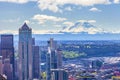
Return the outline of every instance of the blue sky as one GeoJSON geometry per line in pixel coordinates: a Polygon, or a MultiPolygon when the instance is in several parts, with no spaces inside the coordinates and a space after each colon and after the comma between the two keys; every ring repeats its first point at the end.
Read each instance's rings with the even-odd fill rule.
{"type": "Polygon", "coordinates": [[[98,32],[101,33],[105,32],[114,33],[120,33],[120,0],[0,0],[0,33],[18,33],[18,30],[23,24],[25,22],[33,29],[33,33],[47,33],[54,32],[52,33],[65,32],[87,32],[91,34],[94,34],[98,32]],[[84,26],[80,25],[74,29],[70,31],[69,30],[70,27],[74,26],[76,22],[80,22],[82,25],[84,22],[88,22],[88,23],[93,25],[96,27],[85,28],[84,26]],[[63,27],[66,27],[66,29],[63,29],[63,27]]]}

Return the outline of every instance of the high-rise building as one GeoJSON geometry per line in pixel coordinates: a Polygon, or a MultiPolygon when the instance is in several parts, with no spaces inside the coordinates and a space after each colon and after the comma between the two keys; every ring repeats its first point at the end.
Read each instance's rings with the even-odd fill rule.
{"type": "Polygon", "coordinates": [[[19,65],[18,58],[19,57],[15,58],[15,76],[16,76],[15,80],[18,80],[18,75],[19,77],[18,70],[18,65],[19,67],[18,63],[19,65]]]}
{"type": "Polygon", "coordinates": [[[52,77],[53,80],[68,80],[68,75],[67,71],[66,71],[63,69],[51,69],[51,72],[53,76],[52,77]]]}
{"type": "Polygon", "coordinates": [[[51,80],[49,79],[56,80],[68,80],[68,76],[66,74],[67,72],[63,69],[62,68],[62,50],[57,48],[57,42],[52,39],[54,38],[50,38],[49,42],[48,40],[48,45],[49,51],[48,49],[49,54],[47,54],[47,59],[46,57],[47,61],[47,65],[46,63],[47,67],[46,71],[47,69],[47,79],[47,80],[51,80]],[[49,77],[50,75],[50,78],[48,78],[49,77]]]}
{"type": "Polygon", "coordinates": [[[1,51],[1,41],[0,44],[0,56],[2,56],[1,51]]]}
{"type": "Polygon", "coordinates": [[[40,54],[39,56],[40,52],[39,46],[35,46],[35,39],[33,37],[32,41],[33,47],[33,78],[36,79],[40,80],[40,70],[39,65],[40,67],[39,63],[40,65],[40,59],[39,61],[40,57],[40,54]]]}
{"type": "Polygon", "coordinates": [[[46,57],[46,72],[47,76],[46,74],[46,80],[51,80],[52,79],[51,76],[51,69],[56,69],[57,67],[57,62],[56,49],[57,48],[56,43],[53,39],[54,38],[50,38],[50,40],[48,42],[48,51],[46,57]]]}
{"type": "Polygon", "coordinates": [[[48,47],[50,48],[51,54],[50,52],[51,57],[50,60],[51,62],[50,61],[51,65],[51,69],[57,69],[57,52],[56,54],[57,46],[57,42],[52,39],[54,38],[50,38],[50,40],[48,42],[48,47]]]}
{"type": "Polygon", "coordinates": [[[61,49],[57,49],[57,68],[61,69],[62,67],[62,50],[61,49]]]}
{"type": "Polygon", "coordinates": [[[33,75],[32,71],[33,73],[33,61],[32,46],[32,29],[28,27],[26,23],[24,23],[24,24],[19,30],[19,49],[18,47],[19,51],[19,80],[32,80],[33,78],[32,73],[33,75]]]}
{"type": "Polygon", "coordinates": [[[39,56],[39,46],[33,46],[33,77],[34,79],[38,79],[39,80],[40,78],[40,72],[39,65],[40,67],[39,63],[40,65],[39,56]]]}
{"type": "Polygon", "coordinates": [[[2,74],[3,67],[2,60],[2,56],[0,56],[0,74],[2,74]]]}
{"type": "Polygon", "coordinates": [[[51,38],[50,39],[48,42],[48,46],[49,46],[51,50],[56,50],[57,48],[57,42],[53,40],[55,39],[51,38]]]}
{"type": "Polygon", "coordinates": [[[47,65],[46,63],[47,69],[46,68],[47,71],[47,80],[68,80],[68,73],[63,69],[62,68],[62,50],[57,47],[57,42],[52,39],[54,38],[50,38],[50,40],[48,42],[48,51],[49,55],[48,53],[46,58],[47,60],[46,59],[47,63],[46,61],[47,65]]]}
{"type": "Polygon", "coordinates": [[[46,80],[51,80],[51,66],[50,59],[51,55],[50,57],[51,52],[50,47],[48,47],[48,51],[46,57],[46,80]]]}
{"type": "MultiPolygon", "coordinates": [[[[4,33],[2,36],[1,34],[1,52],[3,64],[5,64],[4,61],[5,63],[5,59],[9,59],[10,60],[10,64],[12,67],[12,73],[14,73],[10,76],[13,77],[9,80],[11,80],[15,78],[15,73],[14,60],[14,48],[13,39],[13,35],[9,34],[5,35],[4,33]]],[[[11,77],[5,73],[10,73],[8,72],[9,70],[5,72],[4,71],[6,70],[3,70],[3,74],[4,72],[8,78],[8,76],[11,77]]]]}
{"type": "Polygon", "coordinates": [[[51,65],[51,69],[57,69],[57,55],[56,50],[51,50],[51,59],[50,57],[51,65]]]}
{"type": "Polygon", "coordinates": [[[10,64],[10,60],[11,59],[7,58],[5,59],[4,59],[3,72],[3,73],[7,78],[7,80],[14,80],[12,76],[13,74],[13,73],[12,69],[13,71],[12,64],[10,64]]]}
{"type": "MultiPolygon", "coordinates": [[[[58,69],[58,72],[55,73],[58,75],[58,80],[65,80],[63,77],[64,77],[64,73],[65,73],[64,69],[62,69],[62,50],[61,49],[57,49],[57,69],[58,69]]],[[[66,79],[66,80],[68,80],[66,79]]]]}

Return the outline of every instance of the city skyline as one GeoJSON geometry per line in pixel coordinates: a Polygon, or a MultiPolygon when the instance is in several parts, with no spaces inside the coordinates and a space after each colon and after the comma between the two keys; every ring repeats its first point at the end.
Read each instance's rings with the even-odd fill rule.
{"type": "Polygon", "coordinates": [[[0,15],[1,19],[0,20],[1,25],[0,26],[0,33],[9,33],[18,34],[17,29],[25,22],[33,29],[33,33],[41,34],[45,33],[49,33],[70,32],[74,33],[83,32],[87,32],[88,34],[105,33],[120,33],[120,29],[119,24],[120,19],[119,15],[120,13],[119,9],[120,5],[120,0],[75,0],[77,1],[67,0],[62,1],[58,0],[50,0],[48,1],[40,0],[0,0],[0,5],[1,11],[0,15]],[[90,23],[86,25],[83,23],[85,22],[90,23]],[[80,23],[77,27],[76,24],[79,22],[80,23]],[[74,28],[70,30],[73,26],[75,26],[74,28]]]}
{"type": "MultiPolygon", "coordinates": [[[[15,41],[18,42],[18,49],[15,48],[17,47],[13,47],[14,43],[15,43],[13,40],[14,36],[9,34],[3,34],[1,35],[0,52],[3,54],[0,54],[0,79],[5,78],[9,80],[33,80],[31,79],[40,80],[75,80],[80,79],[78,80],[91,79],[101,80],[112,79],[119,79],[120,74],[120,70],[119,66],[120,62],[120,57],[119,59],[120,51],[119,49],[120,45],[120,41],[112,41],[108,40],[106,41],[102,40],[94,41],[73,41],[75,40],[69,41],[70,40],[64,41],[59,41],[53,38],[51,38],[47,41],[45,41],[47,44],[43,46],[39,46],[42,42],[44,45],[44,42],[39,40],[41,42],[39,43],[35,43],[37,38],[33,38],[32,29],[25,22],[19,29],[19,41],[15,41]],[[14,76],[13,78],[11,73],[15,73],[15,78],[14,76]],[[18,56],[11,55],[15,52],[18,56]],[[14,66],[11,65],[14,64],[14,66]]],[[[93,26],[88,23],[84,21],[84,25],[86,25],[93,26]]],[[[75,24],[79,26],[79,23],[75,24]]],[[[72,28],[74,29],[74,25],[72,28]]]]}

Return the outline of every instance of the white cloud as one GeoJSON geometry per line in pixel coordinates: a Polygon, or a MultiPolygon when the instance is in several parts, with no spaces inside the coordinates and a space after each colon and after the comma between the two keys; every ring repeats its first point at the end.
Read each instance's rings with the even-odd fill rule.
{"type": "Polygon", "coordinates": [[[89,33],[87,34],[95,34],[99,32],[102,32],[103,30],[99,28],[94,28],[92,27],[87,29],[84,31],[89,33]]]}
{"type": "Polygon", "coordinates": [[[114,0],[114,3],[119,4],[120,2],[120,0],[114,0]]]}
{"type": "Polygon", "coordinates": [[[76,22],[83,22],[81,23],[85,22],[94,23],[96,23],[96,20],[79,20],[76,22]]]}
{"type": "Polygon", "coordinates": [[[58,24],[54,25],[54,27],[59,28],[62,26],[60,25],[56,25],[58,24]]]}
{"type": "Polygon", "coordinates": [[[54,12],[60,12],[60,10],[57,5],[54,1],[55,0],[38,0],[39,5],[37,6],[42,10],[46,10],[47,9],[54,12]]]}
{"type": "Polygon", "coordinates": [[[33,30],[33,34],[54,34],[59,32],[59,30],[33,30]]]}
{"type": "MultiPolygon", "coordinates": [[[[59,32],[59,30],[34,30],[33,28],[32,33],[35,34],[54,34],[59,32]]],[[[0,34],[18,34],[18,30],[0,30],[0,34]]]]}
{"type": "Polygon", "coordinates": [[[64,25],[69,26],[73,26],[74,24],[75,23],[71,22],[65,21],[67,22],[63,22],[64,25]]]}
{"type": "Polygon", "coordinates": [[[31,22],[28,20],[23,21],[28,24],[31,22]]]}
{"type": "Polygon", "coordinates": [[[0,30],[0,34],[18,34],[18,31],[12,30],[0,30]]]}
{"type": "Polygon", "coordinates": [[[7,22],[11,23],[20,21],[20,18],[16,18],[18,19],[12,19],[0,20],[2,22],[7,22]]]}
{"type": "Polygon", "coordinates": [[[91,6],[99,4],[111,4],[110,0],[38,0],[38,4],[40,9],[43,10],[49,10],[55,12],[59,12],[61,10],[59,6],[64,6],[62,5],[70,4],[82,6],[91,6]]]}
{"type": "Polygon", "coordinates": [[[26,3],[30,1],[38,1],[36,0],[0,0],[0,2],[7,2],[16,3],[20,3],[21,4],[26,3]]]}
{"type": "MultiPolygon", "coordinates": [[[[48,10],[54,12],[61,12],[62,14],[62,8],[59,6],[63,6],[67,4],[77,5],[79,7],[84,6],[82,7],[87,6],[92,6],[100,4],[103,5],[114,3],[118,3],[116,4],[120,3],[120,0],[0,0],[0,2],[4,2],[19,3],[21,4],[26,3],[32,1],[37,2],[38,3],[38,7],[43,11],[44,10],[48,10]]],[[[71,11],[72,9],[72,8],[68,6],[67,5],[66,10],[71,11]]]]}
{"type": "Polygon", "coordinates": [[[96,20],[88,20],[89,23],[96,23],[96,20]]]}
{"type": "Polygon", "coordinates": [[[67,20],[66,18],[57,17],[53,16],[44,15],[36,14],[38,15],[34,15],[33,18],[33,19],[38,21],[40,23],[38,24],[43,24],[48,21],[59,22],[61,22],[67,20]]]}
{"type": "Polygon", "coordinates": [[[89,11],[96,12],[100,12],[102,11],[97,8],[93,7],[94,8],[89,9],[89,11]]]}
{"type": "Polygon", "coordinates": [[[70,11],[72,11],[72,8],[70,7],[66,7],[65,10],[70,11]]]}

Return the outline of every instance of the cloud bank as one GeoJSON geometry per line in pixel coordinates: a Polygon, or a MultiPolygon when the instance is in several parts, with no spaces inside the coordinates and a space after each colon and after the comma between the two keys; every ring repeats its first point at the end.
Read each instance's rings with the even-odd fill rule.
{"type": "Polygon", "coordinates": [[[61,22],[66,20],[68,19],[64,18],[58,17],[45,15],[37,14],[33,16],[33,20],[37,20],[39,24],[43,24],[48,21],[59,22],[61,22]]]}
{"type": "Polygon", "coordinates": [[[95,7],[92,8],[88,10],[94,12],[101,12],[101,10],[95,7]]]}
{"type": "MultiPolygon", "coordinates": [[[[119,4],[120,2],[120,0],[0,0],[0,2],[5,2],[18,3],[22,4],[27,3],[32,1],[33,2],[37,2],[38,4],[38,8],[39,6],[40,10],[44,11],[42,10],[48,10],[54,12],[62,12],[62,10],[61,6],[63,6],[69,4],[79,6],[83,6],[81,7],[87,6],[102,5],[115,4],[119,4]]],[[[65,7],[65,10],[71,11],[73,9],[69,6],[65,7]]],[[[96,8],[92,9],[95,10],[95,9],[96,8]]]]}

